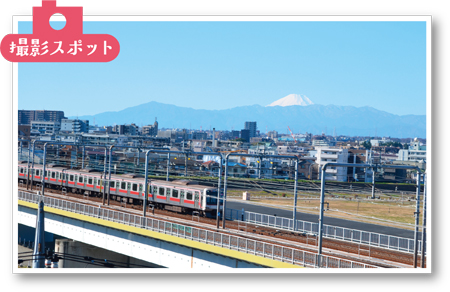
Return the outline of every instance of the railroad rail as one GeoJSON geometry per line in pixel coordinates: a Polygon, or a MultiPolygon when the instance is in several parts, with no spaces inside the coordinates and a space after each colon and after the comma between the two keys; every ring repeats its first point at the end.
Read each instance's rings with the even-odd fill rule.
{"type": "MultiPolygon", "coordinates": [[[[336,226],[328,225],[324,225],[324,237],[336,239],[382,248],[383,248],[410,253],[414,253],[414,239],[409,238],[405,238],[389,235],[336,226]]],[[[259,225],[285,230],[294,231],[293,218],[288,218],[257,213],[247,211],[243,212],[239,210],[231,209],[227,209],[226,213],[228,220],[237,220],[259,225]]],[[[301,220],[297,220],[297,228],[296,232],[308,233],[309,234],[318,235],[318,223],[315,223],[301,220]]],[[[421,251],[422,241],[419,239],[419,251],[421,251]]]]}

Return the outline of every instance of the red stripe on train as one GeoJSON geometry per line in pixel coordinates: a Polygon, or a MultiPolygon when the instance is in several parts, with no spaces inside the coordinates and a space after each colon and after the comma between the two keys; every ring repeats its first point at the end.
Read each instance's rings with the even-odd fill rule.
{"type": "Polygon", "coordinates": [[[179,202],[180,202],[180,199],[174,198],[170,198],[170,201],[179,202]]]}

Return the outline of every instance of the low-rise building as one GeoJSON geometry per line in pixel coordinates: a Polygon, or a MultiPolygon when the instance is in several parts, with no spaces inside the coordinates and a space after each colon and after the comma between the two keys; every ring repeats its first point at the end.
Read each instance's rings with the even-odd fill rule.
{"type": "MultiPolygon", "coordinates": [[[[315,147],[316,153],[316,163],[321,167],[329,162],[334,163],[348,163],[348,149],[341,149],[325,147],[315,147]]],[[[329,166],[331,167],[327,167],[325,179],[327,180],[340,181],[344,182],[347,181],[347,167],[333,166],[329,166]]]]}
{"type": "Polygon", "coordinates": [[[43,135],[47,134],[51,135],[56,133],[60,131],[61,127],[61,123],[60,122],[52,121],[47,121],[49,122],[43,121],[32,121],[31,123],[31,127],[30,134],[33,135],[43,135]]]}
{"type": "Polygon", "coordinates": [[[89,131],[89,120],[69,119],[62,119],[61,122],[61,130],[62,132],[75,133],[88,133],[89,131]]]}

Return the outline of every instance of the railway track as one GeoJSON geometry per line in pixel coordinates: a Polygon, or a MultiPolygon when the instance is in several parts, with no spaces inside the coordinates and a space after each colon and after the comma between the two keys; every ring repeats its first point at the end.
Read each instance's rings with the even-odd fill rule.
{"type": "MultiPolygon", "coordinates": [[[[243,238],[256,239],[269,243],[280,245],[305,251],[316,253],[318,240],[315,235],[306,234],[277,229],[269,227],[233,221],[226,221],[226,230],[216,228],[216,219],[202,217],[198,217],[193,221],[194,217],[191,215],[175,213],[165,210],[155,209],[153,214],[149,211],[148,216],[154,216],[159,219],[179,224],[181,219],[183,224],[193,227],[199,228],[198,224],[202,224],[202,228],[224,233],[229,234],[238,235],[243,238]]],[[[369,246],[363,244],[347,242],[335,239],[323,238],[323,254],[338,258],[374,265],[385,268],[390,268],[404,266],[413,266],[413,255],[408,253],[369,246]]],[[[103,199],[98,197],[89,197],[81,194],[69,193],[63,194],[59,191],[51,189],[46,189],[46,195],[79,203],[81,201],[96,206],[102,205],[103,199]]],[[[136,215],[141,215],[142,211],[142,205],[127,204],[118,201],[110,200],[110,206],[104,207],[113,210],[127,211],[136,215]]],[[[26,189],[18,187],[25,191],[26,189]]]]}

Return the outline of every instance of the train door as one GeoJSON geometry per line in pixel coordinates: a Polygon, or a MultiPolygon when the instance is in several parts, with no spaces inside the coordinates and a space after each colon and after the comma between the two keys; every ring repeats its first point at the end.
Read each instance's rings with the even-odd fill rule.
{"type": "Polygon", "coordinates": [[[196,191],[194,194],[195,194],[195,208],[198,209],[201,204],[200,201],[200,193],[196,191]]]}
{"type": "Polygon", "coordinates": [[[139,194],[138,197],[144,199],[145,193],[144,188],[142,183],[139,183],[138,186],[138,190],[139,194]]]}
{"type": "Polygon", "coordinates": [[[185,191],[183,190],[179,190],[180,204],[180,205],[184,205],[184,203],[185,191]]]}
{"type": "Polygon", "coordinates": [[[68,182],[67,184],[68,178],[68,174],[63,172],[61,174],[61,185],[62,187],[67,186],[68,182]]]}
{"type": "Polygon", "coordinates": [[[172,196],[172,189],[170,188],[166,188],[165,194],[166,196],[166,202],[169,204],[173,204],[175,203],[171,200],[172,196]]]}
{"type": "Polygon", "coordinates": [[[131,185],[131,183],[129,182],[127,182],[127,196],[130,197],[131,185]]]}

